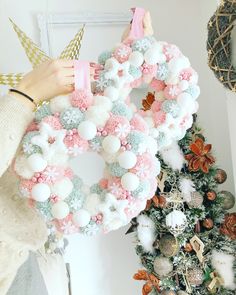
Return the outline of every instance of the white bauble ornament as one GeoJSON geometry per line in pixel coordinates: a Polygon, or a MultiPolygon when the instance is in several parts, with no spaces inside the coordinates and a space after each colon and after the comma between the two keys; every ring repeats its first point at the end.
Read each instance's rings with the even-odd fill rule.
{"type": "Polygon", "coordinates": [[[115,101],[117,100],[119,96],[119,92],[118,89],[112,86],[107,87],[104,91],[104,95],[110,98],[111,101],[115,101]]]}
{"type": "Polygon", "coordinates": [[[125,151],[123,152],[118,156],[118,160],[119,164],[122,168],[129,169],[133,168],[135,165],[137,161],[137,157],[136,156],[133,152],[129,151],[125,151]]]}
{"type": "Polygon", "coordinates": [[[120,139],[118,137],[111,135],[110,135],[106,137],[105,138],[102,143],[102,148],[103,146],[104,151],[110,154],[114,154],[114,153],[118,152],[121,146],[120,139]]]}
{"type": "Polygon", "coordinates": [[[69,212],[70,212],[69,207],[66,202],[62,201],[60,201],[52,205],[52,207],[51,212],[54,218],[59,219],[63,219],[68,216],[69,212]]]}
{"type": "Polygon", "coordinates": [[[150,136],[148,136],[147,139],[147,149],[151,154],[155,155],[157,152],[157,148],[158,148],[156,140],[152,137],[150,136]]]}
{"type": "Polygon", "coordinates": [[[103,108],[104,110],[109,111],[111,110],[112,106],[111,100],[108,97],[104,96],[95,96],[94,99],[94,104],[99,106],[103,108]]]}
{"type": "Polygon", "coordinates": [[[51,186],[51,189],[52,193],[59,197],[59,198],[63,200],[68,197],[71,193],[73,189],[73,184],[69,178],[67,176],[60,181],[51,186]]]}
{"type": "Polygon", "coordinates": [[[184,230],[187,224],[187,220],[186,216],[182,211],[178,210],[174,210],[166,216],[166,225],[168,229],[172,234],[176,236],[182,233],[184,230]]]}
{"type": "Polygon", "coordinates": [[[121,179],[121,183],[124,189],[128,190],[129,191],[133,191],[138,188],[140,182],[139,179],[134,173],[129,172],[125,174],[124,174],[121,179]]]}
{"type": "Polygon", "coordinates": [[[50,188],[47,184],[41,183],[37,183],[33,188],[31,194],[33,199],[39,202],[45,202],[49,198],[51,193],[50,188]]]}
{"type": "Polygon", "coordinates": [[[90,213],[87,210],[81,209],[79,210],[75,213],[74,212],[73,220],[76,225],[80,227],[84,227],[89,224],[91,217],[90,213]]]}
{"type": "Polygon", "coordinates": [[[140,67],[143,63],[144,62],[144,58],[142,53],[138,51],[135,51],[131,53],[129,57],[129,60],[130,64],[136,67],[140,67]]]}
{"type": "Polygon", "coordinates": [[[35,153],[37,154],[32,154],[32,155],[28,157],[27,162],[28,160],[28,165],[33,172],[42,172],[47,166],[47,161],[43,158],[41,154],[35,153]]]}
{"type": "Polygon", "coordinates": [[[96,126],[93,122],[89,121],[84,121],[80,123],[78,127],[78,132],[81,138],[85,140],[89,140],[93,139],[96,135],[97,134],[97,130],[96,126]]]}
{"type": "Polygon", "coordinates": [[[96,126],[104,126],[109,118],[110,118],[109,112],[103,109],[101,106],[97,105],[95,106],[90,106],[87,110],[85,114],[86,119],[93,122],[96,126]]]}
{"type": "Polygon", "coordinates": [[[70,100],[68,96],[59,96],[50,100],[50,108],[53,113],[58,113],[62,112],[67,109],[71,107],[71,105],[70,100]]]}

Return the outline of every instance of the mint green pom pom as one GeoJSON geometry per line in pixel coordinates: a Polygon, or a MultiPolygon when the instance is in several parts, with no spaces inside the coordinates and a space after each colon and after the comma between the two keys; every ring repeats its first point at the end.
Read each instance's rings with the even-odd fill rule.
{"type": "Polygon", "coordinates": [[[61,113],[60,118],[61,123],[65,129],[71,130],[69,129],[77,128],[78,126],[82,121],[84,117],[83,113],[77,108],[70,108],[61,113]]]}
{"type": "Polygon", "coordinates": [[[123,176],[127,171],[126,169],[121,167],[119,164],[119,163],[116,162],[111,164],[110,163],[109,168],[110,172],[112,176],[119,177],[123,176]]]}
{"type": "Polygon", "coordinates": [[[41,122],[43,118],[47,117],[48,116],[52,115],[52,114],[49,104],[43,104],[35,113],[35,121],[37,122],[41,122]]]}
{"type": "Polygon", "coordinates": [[[36,202],[36,209],[43,215],[46,220],[52,220],[53,218],[52,213],[51,215],[51,211],[52,205],[50,201],[45,201],[47,202],[36,202]]]}
{"type": "Polygon", "coordinates": [[[146,139],[144,134],[138,131],[133,131],[127,136],[126,140],[127,138],[127,143],[131,145],[131,151],[135,152],[133,153],[138,153],[140,149],[140,144],[141,146],[144,142],[145,144],[145,139],[146,139]]]}
{"type": "Polygon", "coordinates": [[[79,190],[78,189],[74,189],[72,192],[65,200],[69,207],[71,212],[74,212],[80,209],[83,205],[85,197],[83,193],[79,190]]]}
{"type": "Polygon", "coordinates": [[[165,64],[159,64],[157,68],[156,78],[159,80],[163,80],[162,81],[166,79],[167,78],[169,73],[169,69],[167,63],[163,63],[165,64]]]}
{"type": "Polygon", "coordinates": [[[105,71],[101,73],[99,77],[98,81],[95,82],[95,84],[96,90],[101,91],[105,91],[103,90],[109,86],[112,86],[113,85],[113,81],[111,79],[107,79],[105,76],[106,71],[105,73],[105,71]]]}
{"type": "Polygon", "coordinates": [[[93,184],[90,188],[90,192],[93,193],[100,195],[101,194],[103,190],[100,186],[99,184],[93,184]]]}
{"type": "Polygon", "coordinates": [[[29,132],[23,137],[22,142],[22,147],[24,154],[28,157],[33,154],[36,153],[42,153],[41,148],[38,146],[31,143],[31,139],[35,136],[39,135],[39,132],[37,131],[33,131],[29,132]]]}
{"type": "Polygon", "coordinates": [[[112,52],[110,51],[105,51],[101,53],[98,58],[98,63],[102,65],[105,65],[106,61],[110,58],[112,57],[112,52]]]}
{"type": "Polygon", "coordinates": [[[140,69],[139,68],[132,65],[131,65],[129,69],[129,74],[131,74],[135,79],[139,79],[142,75],[142,73],[140,69]]]}
{"type": "Polygon", "coordinates": [[[130,121],[132,117],[132,111],[125,103],[119,102],[120,103],[115,103],[113,106],[111,111],[114,115],[123,116],[125,117],[130,121]]]}
{"type": "Polygon", "coordinates": [[[149,38],[145,37],[144,38],[136,40],[132,45],[132,50],[135,51],[140,51],[138,52],[144,53],[151,47],[152,43],[149,38]]]}
{"type": "Polygon", "coordinates": [[[176,100],[167,100],[163,102],[162,107],[161,107],[163,111],[170,114],[175,118],[177,117],[180,111],[180,108],[176,100]]]}

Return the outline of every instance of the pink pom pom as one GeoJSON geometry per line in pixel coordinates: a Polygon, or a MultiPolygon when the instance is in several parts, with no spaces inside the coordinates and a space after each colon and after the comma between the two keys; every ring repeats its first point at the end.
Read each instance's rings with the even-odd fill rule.
{"type": "Polygon", "coordinates": [[[161,125],[162,124],[166,121],[166,113],[163,112],[163,111],[160,111],[153,113],[153,119],[156,127],[161,125]]]}
{"type": "Polygon", "coordinates": [[[177,97],[181,92],[181,89],[176,85],[167,85],[165,89],[164,88],[164,93],[165,97],[169,99],[173,99],[177,97]]]}
{"type": "Polygon", "coordinates": [[[133,126],[133,129],[136,130],[140,131],[146,134],[148,134],[149,128],[146,122],[140,115],[137,114],[136,113],[130,122],[131,126],[133,126]]]}
{"type": "Polygon", "coordinates": [[[38,124],[34,121],[27,127],[26,132],[26,133],[29,132],[34,131],[38,131],[39,129],[39,128],[38,124]]]}
{"type": "Polygon", "coordinates": [[[60,119],[57,117],[53,116],[49,116],[44,118],[43,118],[42,122],[46,123],[52,127],[53,129],[58,130],[63,129],[62,124],[61,126],[60,119]]]}
{"type": "Polygon", "coordinates": [[[72,106],[80,108],[81,110],[85,110],[90,106],[91,106],[93,101],[93,97],[92,93],[89,92],[84,90],[79,89],[77,90],[76,90],[71,94],[70,98],[72,106]]]}
{"type": "Polygon", "coordinates": [[[166,85],[163,81],[158,80],[155,78],[154,77],[150,84],[150,88],[151,87],[156,91],[158,92],[163,91],[166,85]]]}
{"type": "Polygon", "coordinates": [[[144,63],[141,67],[143,74],[146,75],[155,76],[157,71],[157,66],[156,64],[152,65],[147,65],[149,64],[144,63]]]}
{"type": "Polygon", "coordinates": [[[73,179],[74,175],[73,170],[70,168],[66,168],[66,170],[64,172],[64,176],[70,178],[68,179],[73,179]]]}
{"type": "Polygon", "coordinates": [[[79,135],[80,134],[74,134],[72,135],[66,135],[65,139],[64,137],[64,142],[67,147],[70,148],[75,146],[76,144],[79,148],[80,146],[82,150],[85,151],[88,149],[89,145],[87,140],[82,139],[79,135]]]}
{"type": "Polygon", "coordinates": [[[121,63],[122,63],[128,60],[130,53],[131,55],[132,49],[130,47],[124,44],[121,44],[120,46],[116,48],[113,54],[114,57],[121,63]]]}
{"type": "Polygon", "coordinates": [[[44,182],[48,184],[53,184],[63,179],[64,177],[64,169],[57,166],[47,166],[45,170],[41,173],[41,178],[43,181],[44,182]]]}
{"type": "Polygon", "coordinates": [[[161,109],[161,105],[163,104],[159,101],[154,101],[151,106],[151,111],[154,112],[159,112],[161,109]]]}
{"type": "Polygon", "coordinates": [[[176,45],[170,44],[168,44],[163,47],[163,51],[166,57],[167,61],[169,61],[173,58],[176,58],[181,56],[181,53],[179,49],[176,45]]]}
{"type": "Polygon", "coordinates": [[[137,158],[137,162],[134,168],[131,169],[131,172],[137,175],[140,179],[150,178],[150,176],[154,170],[153,159],[153,157],[148,153],[143,153],[143,154],[138,156],[137,158]]]}
{"type": "Polygon", "coordinates": [[[127,118],[120,116],[111,116],[107,122],[102,133],[103,134],[105,130],[109,135],[115,135],[119,137],[120,138],[124,138],[129,134],[130,130],[130,124],[127,118]]]}
{"type": "Polygon", "coordinates": [[[179,76],[180,80],[184,80],[192,83],[197,83],[198,78],[198,74],[196,72],[193,68],[190,67],[181,71],[179,76]]]}

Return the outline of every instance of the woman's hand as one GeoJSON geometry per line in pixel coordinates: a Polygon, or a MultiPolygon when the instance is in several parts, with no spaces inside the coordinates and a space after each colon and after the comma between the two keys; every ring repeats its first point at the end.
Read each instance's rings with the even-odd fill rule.
{"type": "Polygon", "coordinates": [[[16,89],[28,95],[34,99],[35,103],[38,103],[42,99],[47,100],[59,95],[67,94],[73,91],[74,87],[74,75],[73,60],[51,60],[43,63],[33,70],[24,76],[23,78],[17,86],[16,89]]]}

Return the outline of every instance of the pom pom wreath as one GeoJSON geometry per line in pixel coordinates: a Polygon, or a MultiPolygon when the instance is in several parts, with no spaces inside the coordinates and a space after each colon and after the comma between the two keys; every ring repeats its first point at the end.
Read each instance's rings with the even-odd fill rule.
{"type": "MultiPolygon", "coordinates": [[[[20,154],[16,159],[14,167],[20,179],[19,189],[22,196],[35,200],[30,204],[39,210],[44,216],[48,223],[53,223],[61,233],[73,233],[78,232],[90,235],[100,231],[107,232],[125,225],[145,208],[146,200],[152,198],[156,188],[156,176],[160,170],[160,164],[156,156],[160,151],[166,155],[164,160],[171,162],[173,167],[181,169],[183,162],[182,154],[178,154],[178,159],[171,159],[172,148],[167,151],[163,149],[182,138],[192,122],[192,115],[197,109],[196,99],[200,92],[197,83],[198,78],[196,73],[190,66],[190,62],[180,51],[177,46],[163,42],[157,42],[153,36],[148,36],[119,43],[111,50],[105,51],[98,57],[99,65],[99,73],[88,89],[76,89],[70,96],[61,96],[54,98],[47,104],[43,104],[41,108],[37,111],[34,123],[29,126],[22,141],[20,154]],[[90,151],[98,153],[103,159],[105,163],[105,169],[101,180],[89,187],[85,186],[81,179],[77,177],[70,167],[70,162],[78,155],[90,151]],[[146,101],[146,108],[140,112],[130,101],[130,94],[134,88],[147,86],[155,90],[152,101],[146,101]]],[[[175,212],[171,215],[167,215],[167,222],[171,230],[175,230],[174,218],[180,232],[186,221],[181,213],[175,212]]],[[[151,237],[146,248],[151,250],[151,237]]]]}

